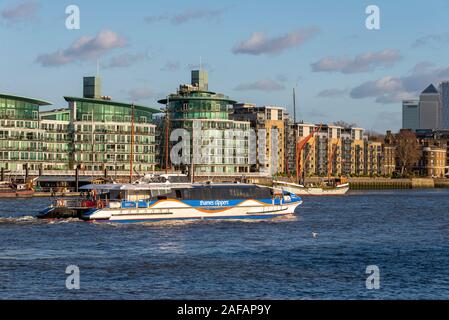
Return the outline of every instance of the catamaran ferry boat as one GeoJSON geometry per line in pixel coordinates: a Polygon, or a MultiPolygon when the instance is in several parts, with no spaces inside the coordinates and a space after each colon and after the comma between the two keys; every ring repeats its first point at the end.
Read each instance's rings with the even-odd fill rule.
{"type": "Polygon", "coordinates": [[[82,212],[81,219],[88,221],[103,222],[126,223],[178,220],[253,219],[268,219],[293,214],[296,208],[302,204],[302,199],[294,194],[286,191],[254,185],[244,184],[192,184],[188,186],[172,187],[169,192],[153,197],[135,188],[128,188],[124,187],[105,190],[106,186],[98,185],[92,185],[84,187],[85,190],[95,191],[99,194],[107,194],[107,200],[98,200],[98,206],[82,212]]]}

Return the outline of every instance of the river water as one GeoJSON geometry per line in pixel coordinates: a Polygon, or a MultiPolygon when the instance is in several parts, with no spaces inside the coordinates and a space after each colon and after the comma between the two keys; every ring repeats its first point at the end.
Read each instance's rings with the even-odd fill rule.
{"type": "Polygon", "coordinates": [[[73,220],[52,222],[36,220],[33,216],[50,203],[51,199],[0,200],[0,299],[449,299],[449,190],[426,190],[374,191],[355,191],[344,197],[305,198],[304,205],[298,209],[295,217],[270,221],[244,222],[240,221],[163,223],[124,225],[87,223],[73,220]],[[80,269],[80,290],[66,289],[66,267],[74,264],[80,269]],[[368,290],[366,286],[366,267],[376,265],[380,272],[378,290],[368,290]]]}

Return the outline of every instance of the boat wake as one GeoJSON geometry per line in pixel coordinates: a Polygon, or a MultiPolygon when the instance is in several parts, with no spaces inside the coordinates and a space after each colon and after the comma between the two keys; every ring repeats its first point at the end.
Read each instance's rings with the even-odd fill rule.
{"type": "Polygon", "coordinates": [[[287,215],[268,219],[234,219],[230,220],[222,219],[224,220],[217,219],[209,220],[205,219],[203,220],[199,219],[191,220],[176,220],[154,221],[150,221],[138,223],[130,223],[110,222],[112,221],[104,222],[91,222],[91,224],[118,228],[123,227],[137,227],[160,228],[170,228],[183,227],[201,225],[221,225],[241,223],[248,224],[256,224],[279,223],[291,222],[298,221],[299,217],[295,215],[287,215]]]}
{"type": "Polygon", "coordinates": [[[70,219],[50,220],[46,220],[38,219],[37,217],[33,216],[18,216],[16,217],[0,217],[0,225],[17,224],[23,225],[36,224],[41,225],[62,224],[67,223],[82,222],[78,219],[70,219]]]}
{"type": "Polygon", "coordinates": [[[39,220],[35,217],[31,216],[21,216],[17,217],[0,217],[0,224],[8,224],[27,223],[31,223],[36,222],[39,220]]]}

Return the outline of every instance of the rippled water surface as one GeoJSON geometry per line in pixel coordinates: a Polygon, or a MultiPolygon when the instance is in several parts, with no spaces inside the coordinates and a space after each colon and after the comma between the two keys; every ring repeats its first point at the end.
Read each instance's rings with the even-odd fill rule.
{"type": "Polygon", "coordinates": [[[449,299],[449,190],[403,190],[395,191],[354,192],[345,197],[307,198],[295,217],[270,221],[246,222],[194,222],[121,225],[85,223],[74,220],[50,222],[37,220],[33,216],[49,204],[50,199],[12,200],[0,200],[0,299],[265,299],[449,299]],[[365,287],[367,265],[377,265],[381,270],[381,290],[370,291],[365,287]],[[69,291],[65,287],[67,265],[78,265],[81,273],[81,290],[69,291]]]}

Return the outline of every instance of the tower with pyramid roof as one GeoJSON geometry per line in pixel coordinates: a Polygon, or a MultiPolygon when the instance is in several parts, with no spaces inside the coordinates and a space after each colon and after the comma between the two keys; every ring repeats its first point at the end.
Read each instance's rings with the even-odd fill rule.
{"type": "Polygon", "coordinates": [[[439,128],[440,106],[440,96],[438,91],[434,85],[430,84],[420,95],[419,110],[419,124],[420,129],[430,129],[435,130],[439,128]]]}

